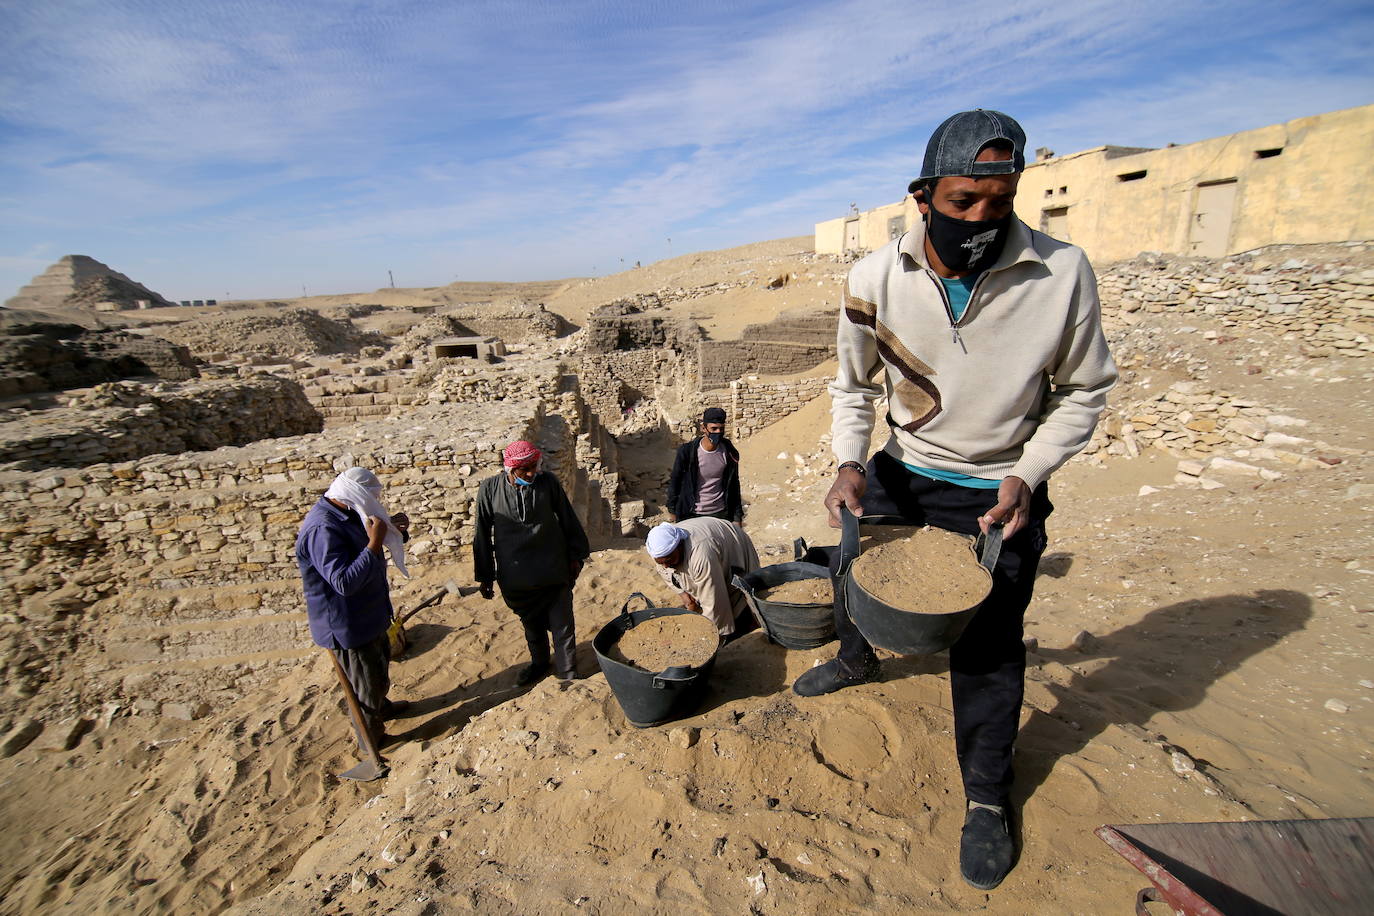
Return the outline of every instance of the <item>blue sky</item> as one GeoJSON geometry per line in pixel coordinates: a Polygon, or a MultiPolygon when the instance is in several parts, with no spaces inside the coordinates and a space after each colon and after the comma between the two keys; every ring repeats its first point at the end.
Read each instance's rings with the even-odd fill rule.
{"type": "Polygon", "coordinates": [[[900,199],[933,127],[952,111],[985,106],[1011,112],[1027,129],[1029,149],[1047,145],[1062,154],[1106,143],[1162,147],[1374,101],[1374,3],[1348,2],[953,3],[892,0],[809,2],[569,2],[214,0],[0,0],[0,300],[65,253],[89,254],[173,299],[258,297],[367,291],[386,285],[390,269],[398,286],[433,286],[461,280],[521,280],[610,273],[638,261],[812,232],[815,222],[900,199]]]}

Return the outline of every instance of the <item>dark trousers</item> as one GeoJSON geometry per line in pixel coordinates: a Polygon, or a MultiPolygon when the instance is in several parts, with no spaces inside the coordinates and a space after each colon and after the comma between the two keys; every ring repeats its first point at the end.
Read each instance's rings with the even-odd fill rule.
{"type": "Polygon", "coordinates": [[[552,639],[552,658],[555,672],[563,678],[575,674],[575,649],[576,641],[572,586],[566,585],[531,593],[510,594],[503,591],[503,597],[521,620],[532,664],[539,666],[548,666],[550,662],[550,636],[552,639]]]}
{"type": "MultiPolygon", "coordinates": [[[[967,798],[983,804],[1006,804],[1012,782],[1012,750],[1018,729],[1024,682],[1023,616],[1031,598],[1039,560],[1046,546],[1045,519],[1053,510],[1044,483],[1032,493],[1031,523],[1005,542],[994,573],[992,590],[950,651],[950,678],[957,755],[967,798]]],[[[997,490],[964,487],[916,475],[883,451],[869,461],[866,491],[862,501],[865,514],[899,515],[913,524],[928,525],[967,535],[979,534],[978,518],[997,504],[997,490]]],[[[851,675],[877,662],[872,648],[852,622],[842,601],[835,601],[835,623],[840,642],[839,661],[851,675]]]]}
{"type": "Polygon", "coordinates": [[[334,649],[349,683],[352,687],[374,739],[378,739],[384,732],[382,713],[389,690],[389,646],[385,629],[376,640],[354,649],[334,649]]]}

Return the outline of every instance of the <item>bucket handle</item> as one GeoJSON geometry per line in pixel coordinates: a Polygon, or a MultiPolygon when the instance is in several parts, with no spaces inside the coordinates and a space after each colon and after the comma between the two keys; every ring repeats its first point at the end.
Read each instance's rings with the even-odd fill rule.
{"type": "Polygon", "coordinates": [[[794,551],[794,560],[800,561],[808,550],[808,546],[804,537],[798,537],[793,541],[794,551]]]}
{"type": "Polygon", "coordinates": [[[842,532],[840,548],[839,565],[836,576],[843,579],[848,576],[850,566],[860,553],[859,517],[854,515],[846,505],[840,505],[839,510],[842,532]]]}
{"type": "Polygon", "coordinates": [[[996,525],[986,534],[979,534],[974,543],[974,548],[979,557],[979,563],[991,573],[993,573],[999,559],[1003,544],[1003,529],[1000,525],[996,525]]]}
{"type": "Polygon", "coordinates": [[[753,587],[745,580],[743,576],[737,573],[733,575],[730,584],[735,588],[744,593],[748,596],[752,597],[754,593],[753,587]]]}
{"type": "Polygon", "coordinates": [[[629,604],[637,597],[644,601],[645,607],[639,610],[647,610],[654,607],[653,601],[641,592],[635,592],[630,595],[622,606],[620,613],[620,617],[628,617],[630,612],[629,609],[629,604]]]}
{"type": "Polygon", "coordinates": [[[671,684],[681,684],[693,681],[698,676],[698,672],[692,669],[675,666],[653,676],[651,683],[652,689],[665,689],[671,684]],[[685,671],[688,673],[678,676],[669,676],[668,671],[685,671]]]}

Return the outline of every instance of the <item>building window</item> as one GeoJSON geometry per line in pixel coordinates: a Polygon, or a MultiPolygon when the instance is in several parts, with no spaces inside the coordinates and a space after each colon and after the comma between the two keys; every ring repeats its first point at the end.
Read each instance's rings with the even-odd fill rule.
{"type": "Polygon", "coordinates": [[[1126,182],[1140,180],[1147,176],[1147,170],[1140,170],[1132,172],[1120,174],[1117,177],[1120,182],[1126,182]]]}
{"type": "Polygon", "coordinates": [[[1044,196],[1048,198],[1053,195],[1053,188],[1046,188],[1044,192],[1044,196]]]}
{"type": "Polygon", "coordinates": [[[1255,159],[1261,159],[1270,158],[1278,156],[1283,152],[1283,148],[1270,148],[1272,149],[1255,150],[1255,159]]]}
{"type": "Polygon", "coordinates": [[[1063,195],[1067,194],[1068,190],[1067,186],[1061,186],[1058,190],[1059,194],[1063,195]]]}

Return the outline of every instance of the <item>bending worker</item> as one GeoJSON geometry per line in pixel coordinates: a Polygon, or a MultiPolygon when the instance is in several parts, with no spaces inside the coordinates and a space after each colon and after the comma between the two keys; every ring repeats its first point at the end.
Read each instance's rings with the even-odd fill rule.
{"type": "Polygon", "coordinates": [[[674,522],[700,516],[708,516],[742,524],[743,512],[739,470],[740,456],[734,444],[724,436],[726,413],[721,407],[711,407],[704,411],[698,436],[678,447],[670,475],[667,493],[667,506],[670,520],[674,522]]]}
{"type": "MultiPolygon", "coordinates": [[[[969,536],[1001,525],[1005,539],[990,593],[949,653],[956,752],[967,800],[959,861],[964,880],[981,890],[996,887],[1015,864],[1015,848],[1009,823],[1013,749],[1022,701],[1025,663],[1022,622],[1046,540],[1045,520],[1052,510],[1045,481],[1088,443],[1117,375],[1102,331],[1095,276],[1082,250],[1032,230],[1012,213],[1024,161],[1025,136],[1018,123],[999,111],[959,112],[940,124],[929,141],[919,177],[909,185],[923,221],[856,264],[850,271],[838,328],[838,373],[831,386],[833,447],[840,469],[824,501],[834,527],[841,513],[895,515],[969,536]],[[865,464],[877,402],[885,394],[890,435],[883,449],[865,464]]],[[[878,658],[837,599],[834,614],[841,646],[835,659],[798,677],[793,691],[811,697],[878,679],[878,658]]]]}
{"type": "Polygon", "coordinates": [[[588,538],[556,476],[540,469],[542,454],[532,443],[517,439],[503,451],[503,471],[480,483],[476,506],[476,533],[473,551],[474,576],[485,599],[494,597],[494,583],[499,582],[504,602],[521,620],[531,660],[517,675],[517,684],[524,687],[547,675],[550,665],[550,636],[553,644],[552,659],[557,675],[565,682],[576,679],[573,587],[590,552],[588,538]]]}
{"type": "Polygon", "coordinates": [[[334,651],[357,698],[375,745],[380,747],[385,741],[383,721],[400,714],[409,703],[389,701],[389,653],[387,630],[393,615],[383,549],[387,550],[400,573],[407,576],[403,543],[409,528],[409,519],[403,512],[389,517],[380,500],[382,485],[374,473],[358,466],[342,472],[305,516],[294,547],[303,583],[308,622],[313,642],[334,651]]]}
{"type": "Polygon", "coordinates": [[[679,594],[686,608],[711,620],[722,638],[728,641],[758,626],[747,608],[745,594],[730,584],[733,576],[755,571],[760,567],[758,555],[748,535],[737,525],[717,518],[697,517],[673,524],[663,523],[651,529],[645,546],[663,580],[679,594]]]}

